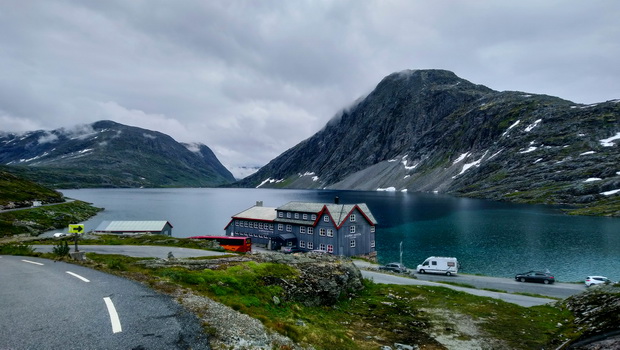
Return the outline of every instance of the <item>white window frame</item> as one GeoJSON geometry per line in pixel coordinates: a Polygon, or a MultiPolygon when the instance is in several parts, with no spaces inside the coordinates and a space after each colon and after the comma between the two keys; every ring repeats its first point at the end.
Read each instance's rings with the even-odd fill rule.
{"type": "Polygon", "coordinates": [[[375,233],[375,226],[370,226],[370,231],[371,233],[375,233]]]}
{"type": "Polygon", "coordinates": [[[355,248],[356,246],[356,240],[350,240],[350,246],[351,248],[355,248]]]}
{"type": "Polygon", "coordinates": [[[279,218],[283,218],[284,217],[283,212],[279,211],[281,212],[278,212],[278,216],[279,218]]]}
{"type": "Polygon", "coordinates": [[[302,220],[307,220],[308,218],[308,214],[304,213],[302,217],[304,219],[302,220]]]}
{"type": "Polygon", "coordinates": [[[313,242],[308,242],[307,245],[307,249],[311,249],[310,250],[314,249],[313,242]]]}
{"type": "Polygon", "coordinates": [[[319,245],[319,249],[322,250],[326,250],[326,245],[324,243],[320,243],[319,245]]]}
{"type": "Polygon", "coordinates": [[[333,245],[329,244],[327,246],[327,252],[329,253],[333,253],[333,245]]]}
{"type": "Polygon", "coordinates": [[[313,227],[308,227],[308,234],[310,235],[314,234],[314,230],[313,227]]]}
{"type": "Polygon", "coordinates": [[[371,248],[375,248],[375,240],[372,240],[370,243],[371,248]]]}
{"type": "Polygon", "coordinates": [[[286,226],[286,231],[288,232],[292,232],[292,225],[288,224],[286,226]]]}
{"type": "Polygon", "coordinates": [[[311,219],[313,221],[315,221],[317,217],[316,214],[312,214],[311,219]]]}
{"type": "Polygon", "coordinates": [[[286,213],[287,218],[291,218],[291,213],[289,212],[286,213]]]}
{"type": "Polygon", "coordinates": [[[282,224],[278,224],[278,231],[283,231],[284,229],[284,225],[282,224]]]}
{"type": "Polygon", "coordinates": [[[352,234],[356,232],[356,227],[357,226],[353,225],[349,227],[349,233],[353,233],[352,234]]]}
{"type": "Polygon", "coordinates": [[[299,219],[299,213],[295,213],[294,216],[295,219],[299,219]]]}
{"type": "Polygon", "coordinates": [[[299,229],[299,233],[301,234],[305,234],[306,232],[306,227],[304,226],[300,226],[299,229]]]}
{"type": "Polygon", "coordinates": [[[355,222],[356,220],[356,216],[355,214],[351,214],[350,216],[350,220],[351,222],[355,222]]]}
{"type": "Polygon", "coordinates": [[[324,215],[323,220],[325,222],[330,222],[329,216],[328,215],[324,215]]]}
{"type": "Polygon", "coordinates": [[[325,236],[326,234],[326,229],[324,228],[320,228],[319,231],[319,235],[321,236],[325,236]]]}
{"type": "Polygon", "coordinates": [[[305,241],[299,241],[299,247],[301,248],[305,248],[306,244],[305,245],[305,241]]]}
{"type": "Polygon", "coordinates": [[[334,236],[333,229],[327,229],[327,237],[332,237],[334,236]]]}

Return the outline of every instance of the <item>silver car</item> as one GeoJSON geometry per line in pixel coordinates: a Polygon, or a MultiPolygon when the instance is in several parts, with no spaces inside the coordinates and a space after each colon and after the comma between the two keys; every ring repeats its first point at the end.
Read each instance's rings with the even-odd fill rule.
{"type": "Polygon", "coordinates": [[[601,276],[587,276],[585,280],[585,284],[587,288],[588,287],[595,285],[603,285],[610,284],[611,282],[607,277],[601,276]]]}

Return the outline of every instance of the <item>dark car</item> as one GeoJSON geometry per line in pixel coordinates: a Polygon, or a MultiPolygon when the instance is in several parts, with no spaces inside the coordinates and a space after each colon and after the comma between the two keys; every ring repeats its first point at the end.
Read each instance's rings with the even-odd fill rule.
{"type": "Polygon", "coordinates": [[[398,263],[390,263],[379,267],[380,270],[384,270],[396,272],[407,272],[407,268],[402,264],[398,263]]]}
{"type": "Polygon", "coordinates": [[[287,246],[281,248],[281,252],[286,254],[299,253],[304,253],[308,252],[308,250],[303,248],[295,247],[291,247],[287,246]]]}
{"type": "Polygon", "coordinates": [[[547,284],[551,284],[555,282],[554,276],[547,272],[535,271],[528,271],[530,272],[520,273],[515,275],[515,280],[522,282],[534,282],[547,284]]]}

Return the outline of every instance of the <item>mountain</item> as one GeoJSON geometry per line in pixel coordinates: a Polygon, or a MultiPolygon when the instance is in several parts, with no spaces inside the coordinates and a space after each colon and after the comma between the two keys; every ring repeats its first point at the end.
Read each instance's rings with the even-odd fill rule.
{"type": "Polygon", "coordinates": [[[620,100],[588,105],[579,104],[556,97],[513,91],[500,92],[472,83],[444,70],[408,70],[386,76],[369,95],[339,113],[319,132],[278,156],[254,174],[234,185],[245,187],[316,188],[362,190],[422,191],[530,203],[596,205],[603,204],[612,208],[606,215],[620,215],[620,151],[620,100]]]}
{"type": "Polygon", "coordinates": [[[60,129],[49,131],[38,130],[19,135],[10,133],[0,134],[0,164],[4,164],[6,170],[54,188],[97,187],[210,187],[231,183],[235,181],[234,177],[219,161],[210,149],[202,144],[180,144],[169,136],[159,132],[124,125],[110,121],[100,121],[89,125],[84,125],[70,129],[60,129]]]}

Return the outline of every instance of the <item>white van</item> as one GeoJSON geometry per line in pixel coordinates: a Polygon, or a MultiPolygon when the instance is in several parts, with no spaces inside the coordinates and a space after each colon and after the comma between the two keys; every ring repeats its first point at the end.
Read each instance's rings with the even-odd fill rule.
{"type": "Polygon", "coordinates": [[[457,259],[454,257],[435,257],[433,256],[428,258],[421,264],[417,266],[416,271],[421,274],[428,273],[436,273],[445,274],[448,276],[458,273],[459,264],[457,259]]]}

